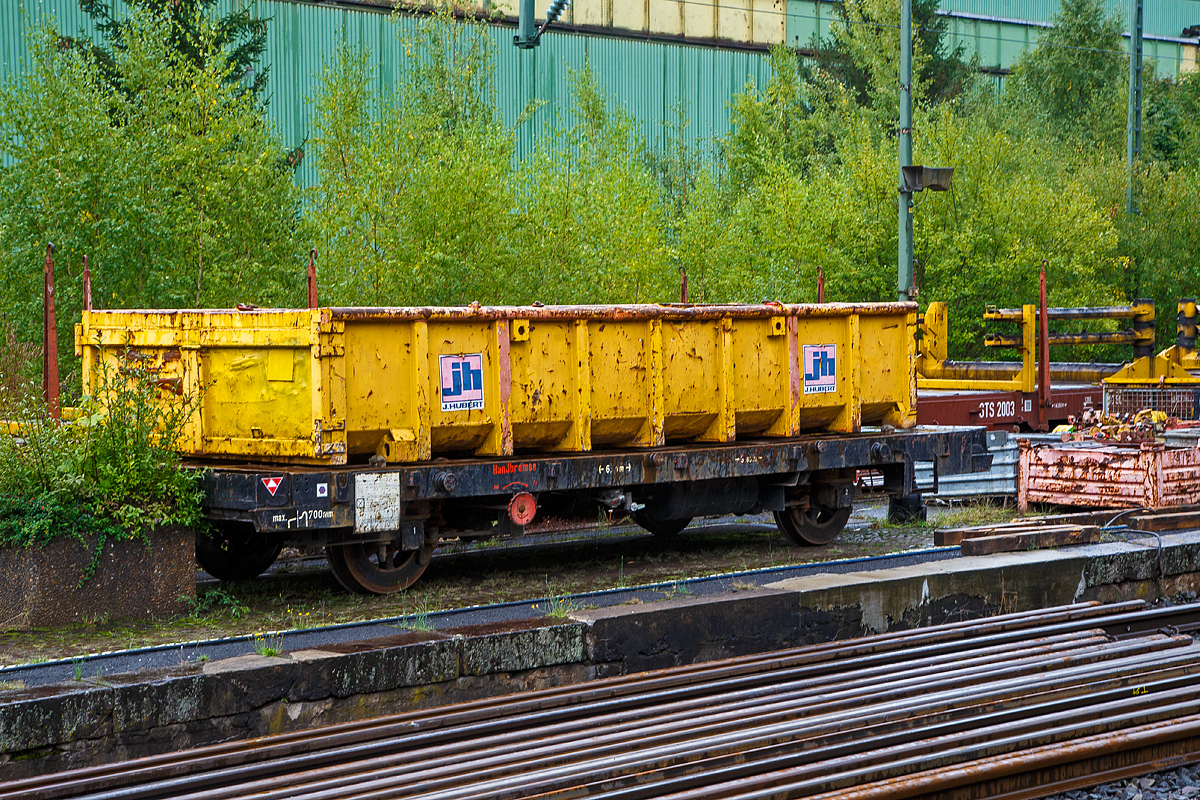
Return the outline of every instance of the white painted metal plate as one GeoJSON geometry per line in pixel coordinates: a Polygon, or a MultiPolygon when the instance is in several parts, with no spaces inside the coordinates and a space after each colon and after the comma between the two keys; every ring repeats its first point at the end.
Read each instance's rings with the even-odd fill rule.
{"type": "Polygon", "coordinates": [[[396,472],[389,473],[359,474],[355,475],[355,531],[361,533],[370,533],[394,531],[399,528],[400,518],[400,474],[396,472]]]}

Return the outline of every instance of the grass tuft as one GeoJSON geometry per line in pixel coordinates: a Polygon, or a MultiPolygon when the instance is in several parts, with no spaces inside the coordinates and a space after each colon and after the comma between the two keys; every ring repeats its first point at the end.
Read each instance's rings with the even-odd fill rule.
{"type": "Polygon", "coordinates": [[[960,528],[1010,522],[1018,517],[1018,512],[1015,506],[999,505],[985,501],[955,506],[930,521],[940,528],[960,528]]]}
{"type": "Polygon", "coordinates": [[[251,644],[255,654],[266,657],[280,657],[283,652],[283,636],[280,634],[275,635],[255,634],[252,639],[251,644]]]}

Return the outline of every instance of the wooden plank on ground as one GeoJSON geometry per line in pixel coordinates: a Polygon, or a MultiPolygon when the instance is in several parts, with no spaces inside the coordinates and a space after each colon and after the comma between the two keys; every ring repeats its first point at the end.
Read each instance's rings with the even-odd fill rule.
{"type": "Polygon", "coordinates": [[[1061,525],[1047,526],[1018,523],[1010,524],[953,529],[937,530],[934,535],[935,546],[952,546],[961,544],[965,539],[975,539],[1020,533],[1053,532],[1065,530],[1075,530],[1084,526],[1076,525],[1061,525]]]}
{"type": "Polygon", "coordinates": [[[1130,527],[1140,531],[1161,531],[1200,528],[1200,511],[1190,511],[1179,513],[1135,515],[1129,522],[1130,527]]]}
{"type": "Polygon", "coordinates": [[[1045,525],[1059,525],[1063,524],[1082,525],[1104,525],[1114,516],[1120,513],[1123,509],[1097,509],[1099,510],[1080,511],[1067,513],[1025,518],[1017,521],[1029,523],[1036,522],[1045,525]]]}
{"type": "Polygon", "coordinates": [[[1100,542],[1104,532],[1097,526],[1079,526],[1071,529],[1032,531],[967,539],[960,542],[963,556],[973,556],[1075,545],[1100,542]]]}

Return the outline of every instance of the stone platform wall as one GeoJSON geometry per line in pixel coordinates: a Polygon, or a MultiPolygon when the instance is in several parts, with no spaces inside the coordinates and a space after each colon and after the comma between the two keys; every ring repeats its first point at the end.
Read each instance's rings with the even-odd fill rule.
{"type": "Polygon", "coordinates": [[[187,598],[195,597],[195,534],[188,528],[166,527],[148,533],[146,539],[110,540],[102,544],[95,535],[79,540],[60,536],[44,546],[0,548],[0,628],[7,630],[29,630],[92,620],[135,619],[183,610],[187,598]],[[95,559],[94,575],[83,578],[95,559]]]}

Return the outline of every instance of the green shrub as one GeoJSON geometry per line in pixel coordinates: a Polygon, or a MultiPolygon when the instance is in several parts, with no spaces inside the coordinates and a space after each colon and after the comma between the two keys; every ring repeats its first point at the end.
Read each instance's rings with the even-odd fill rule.
{"type": "Polygon", "coordinates": [[[521,302],[568,303],[621,303],[678,300],[678,276],[668,254],[668,240],[663,227],[669,224],[658,181],[646,160],[642,136],[629,114],[611,104],[590,66],[570,75],[573,115],[546,132],[536,153],[520,167],[520,203],[515,210],[521,270],[516,282],[524,291],[521,302]]]}
{"type": "Polygon", "coordinates": [[[93,507],[77,495],[57,493],[38,493],[4,492],[0,494],[0,546],[14,546],[23,547],[46,544],[56,537],[69,537],[83,541],[87,536],[98,535],[102,540],[131,538],[131,534],[112,520],[97,515],[93,507]]]}
{"type": "Polygon", "coordinates": [[[0,436],[0,546],[38,546],[63,535],[81,540],[92,535],[98,536],[95,556],[84,577],[94,570],[107,540],[144,537],[149,529],[160,526],[201,524],[201,494],[198,471],[182,469],[174,448],[199,398],[184,398],[182,402],[162,402],[154,372],[134,363],[119,370],[112,367],[97,369],[90,395],[84,396],[79,417],[65,422],[54,419],[34,393],[28,390],[0,436]]]}
{"type": "Polygon", "coordinates": [[[484,23],[454,24],[444,12],[422,22],[415,33],[403,41],[408,60],[393,92],[377,97],[372,89],[375,78],[364,51],[343,46],[324,68],[315,98],[312,147],[320,180],[311,192],[311,213],[322,254],[322,303],[380,305],[466,304],[474,300],[495,304],[505,295],[515,249],[511,237],[513,135],[500,121],[493,76],[494,48],[484,23]]]}
{"type": "Polygon", "coordinates": [[[196,470],[182,470],[176,448],[201,397],[175,397],[158,385],[156,370],[131,359],[122,361],[119,368],[103,362],[92,377],[92,392],[84,400],[81,417],[76,423],[80,430],[82,461],[81,478],[90,498],[100,512],[117,520],[129,530],[172,524],[192,525],[199,524],[202,495],[198,487],[200,475],[196,470]]]}

